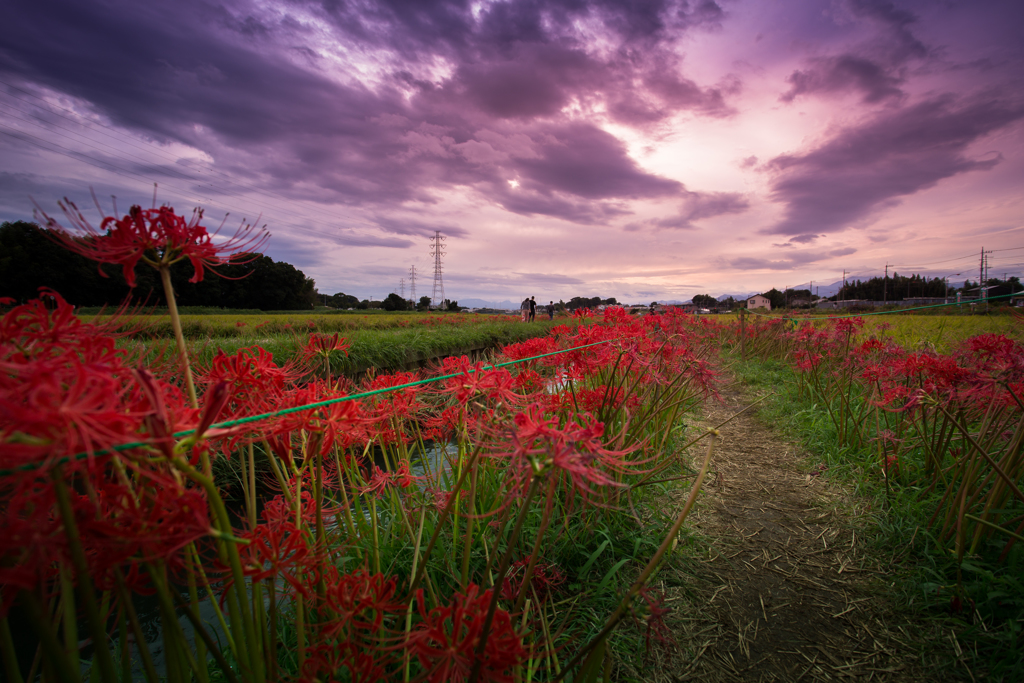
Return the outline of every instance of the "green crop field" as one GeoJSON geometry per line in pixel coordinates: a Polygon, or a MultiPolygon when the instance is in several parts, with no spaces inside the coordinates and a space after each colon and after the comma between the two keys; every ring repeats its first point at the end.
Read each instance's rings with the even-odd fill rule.
{"type": "MultiPolygon", "coordinates": [[[[347,355],[336,354],[331,360],[333,374],[357,374],[370,368],[399,369],[421,365],[445,356],[473,353],[543,335],[554,325],[569,322],[564,318],[523,323],[516,317],[461,314],[391,313],[370,315],[320,316],[293,314],[192,315],[182,316],[182,325],[190,355],[198,365],[206,365],[221,351],[230,355],[243,348],[258,346],[269,352],[280,366],[292,360],[312,334],[337,335],[348,346],[347,355]]],[[[157,357],[171,355],[174,347],[170,316],[137,316],[119,320],[118,327],[124,334],[119,345],[152,361],[157,357]]],[[[98,323],[111,318],[107,316],[90,318],[98,323]]]]}

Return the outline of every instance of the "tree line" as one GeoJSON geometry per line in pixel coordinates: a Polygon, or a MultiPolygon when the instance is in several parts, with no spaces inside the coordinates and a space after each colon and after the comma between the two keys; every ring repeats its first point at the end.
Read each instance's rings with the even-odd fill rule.
{"type": "MultiPolygon", "coordinates": [[[[387,311],[426,311],[431,309],[431,297],[423,296],[416,301],[405,299],[396,293],[392,292],[385,299],[377,301],[359,300],[356,296],[343,293],[336,293],[330,296],[322,295],[319,301],[325,306],[342,310],[353,309],[357,310],[380,309],[387,311]]],[[[441,310],[457,312],[463,309],[457,302],[445,298],[440,308],[441,310]]]]}
{"type": "MultiPolygon", "coordinates": [[[[120,266],[101,264],[69,251],[60,245],[48,230],[30,222],[16,221],[0,223],[0,297],[11,297],[20,303],[39,296],[39,287],[47,287],[56,291],[70,303],[79,306],[116,306],[126,301],[149,306],[167,305],[157,271],[150,268],[136,268],[136,287],[130,289],[125,281],[120,266]]],[[[315,282],[290,264],[261,255],[247,263],[218,266],[215,271],[222,277],[209,273],[198,283],[189,283],[194,271],[187,259],[171,267],[171,278],[179,306],[192,306],[268,310],[310,310],[316,302],[315,282]]]]}

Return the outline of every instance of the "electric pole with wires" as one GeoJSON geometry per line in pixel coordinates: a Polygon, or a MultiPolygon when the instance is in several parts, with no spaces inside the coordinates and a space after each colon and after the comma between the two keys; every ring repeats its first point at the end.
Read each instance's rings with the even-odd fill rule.
{"type": "Polygon", "coordinates": [[[444,304],[444,292],[442,274],[442,258],[446,253],[444,249],[444,242],[446,238],[439,231],[435,231],[435,235],[430,238],[431,245],[430,254],[434,259],[435,264],[433,289],[431,299],[431,305],[435,308],[442,308],[444,304]]]}

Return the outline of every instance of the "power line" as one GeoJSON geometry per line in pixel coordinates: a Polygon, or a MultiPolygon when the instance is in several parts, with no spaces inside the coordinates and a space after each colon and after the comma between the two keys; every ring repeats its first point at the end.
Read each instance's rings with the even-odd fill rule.
{"type": "Polygon", "coordinates": [[[441,235],[440,231],[435,231],[434,236],[430,238],[431,244],[430,256],[434,257],[435,264],[433,289],[431,299],[433,305],[439,308],[443,306],[444,300],[444,292],[442,274],[442,258],[445,254],[443,243],[447,238],[441,235]]]}
{"type": "Polygon", "coordinates": [[[967,255],[953,258],[942,261],[925,264],[914,265],[902,264],[894,264],[894,267],[905,268],[925,268],[934,265],[939,265],[955,261],[966,260],[975,258],[975,254],[969,254],[967,255]]]}

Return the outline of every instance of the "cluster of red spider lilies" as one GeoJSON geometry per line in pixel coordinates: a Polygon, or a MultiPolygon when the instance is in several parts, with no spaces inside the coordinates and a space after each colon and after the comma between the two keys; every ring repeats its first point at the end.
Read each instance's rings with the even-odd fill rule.
{"type": "Polygon", "coordinates": [[[967,555],[989,549],[1002,562],[1017,543],[1024,541],[1024,372],[1024,346],[1003,335],[987,333],[968,338],[946,355],[927,348],[909,350],[889,339],[885,325],[866,335],[862,318],[841,318],[812,324],[807,321],[795,330],[786,321],[776,320],[752,327],[753,345],[776,357],[789,356],[795,364],[801,389],[828,417],[842,445],[854,450],[870,447],[877,455],[877,468],[888,486],[914,487],[919,497],[932,501],[931,532],[940,543],[948,544],[961,561],[967,555]]]}
{"type": "MultiPolygon", "coordinates": [[[[656,636],[664,633],[658,597],[645,587],[686,517],[707,466],[710,448],[688,503],[656,552],[637,565],[632,583],[608,618],[587,631],[569,616],[585,604],[586,590],[566,595],[565,583],[588,584],[567,550],[587,543],[582,534],[609,520],[636,525],[648,483],[685,469],[682,417],[714,391],[709,361],[717,336],[706,323],[675,315],[634,318],[615,308],[596,319],[586,312],[547,336],[504,348],[494,366],[448,357],[432,373],[376,374],[359,383],[330,375],[331,356],[346,352],[342,337],[311,333],[301,356],[283,367],[257,345],[191,368],[181,336],[178,357],[145,368],[117,342],[119,322],[82,322],[55,292],[56,308],[37,300],[9,310],[0,321],[0,641],[7,680],[134,680],[431,680],[548,680],[600,670],[607,637],[623,617],[636,616],[656,636]],[[154,595],[160,608],[160,658],[155,657],[136,606],[138,595],[154,595]],[[32,635],[28,650],[15,648],[12,632],[25,623],[32,635]]],[[[108,219],[95,231],[68,205],[79,234],[66,234],[65,245],[99,261],[123,265],[127,277],[139,261],[162,271],[185,257],[196,263],[196,278],[263,240],[246,225],[226,243],[212,239],[196,218],[187,222],[165,207],[108,219]]]]}

